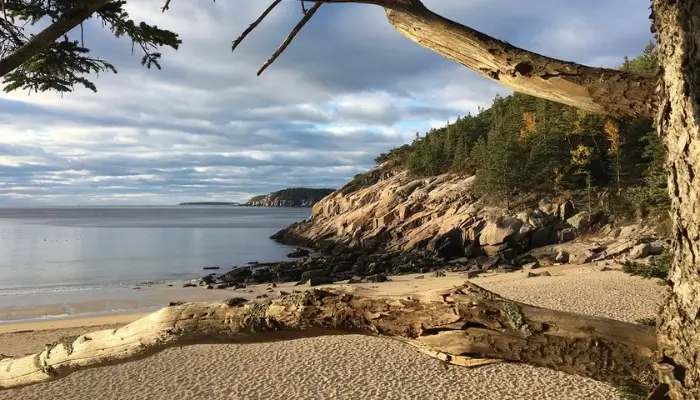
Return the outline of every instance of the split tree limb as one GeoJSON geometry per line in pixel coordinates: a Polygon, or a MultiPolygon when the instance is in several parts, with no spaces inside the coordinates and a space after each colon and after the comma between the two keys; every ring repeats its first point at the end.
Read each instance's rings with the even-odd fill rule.
{"type": "Polygon", "coordinates": [[[28,61],[34,56],[38,54],[52,46],[54,42],[82,23],[106,4],[114,0],[83,0],[78,8],[64,15],[58,20],[40,32],[11,54],[1,59],[0,60],[0,77],[4,76],[28,61]]]}
{"type": "Polygon", "coordinates": [[[412,296],[365,296],[339,290],[316,290],[294,294],[275,300],[253,300],[234,299],[218,303],[191,303],[172,305],[115,330],[106,330],[59,340],[39,353],[21,358],[0,359],[0,389],[8,389],[58,379],[80,370],[142,359],[170,347],[207,343],[247,343],[285,340],[334,334],[367,334],[400,340],[431,356],[453,364],[473,366],[504,360],[521,362],[585,376],[617,385],[650,387],[655,376],[652,366],[656,343],[653,327],[544,309],[508,300],[470,283],[459,287],[412,296]]]}

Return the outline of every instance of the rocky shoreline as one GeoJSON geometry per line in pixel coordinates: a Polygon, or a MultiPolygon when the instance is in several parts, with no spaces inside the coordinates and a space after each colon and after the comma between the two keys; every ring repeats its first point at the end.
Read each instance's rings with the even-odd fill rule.
{"type": "MultiPolygon", "coordinates": [[[[606,214],[578,209],[573,201],[544,199],[516,212],[487,204],[471,195],[472,178],[448,175],[426,178],[413,178],[404,171],[379,176],[363,187],[343,188],[324,198],[313,207],[311,218],[294,224],[276,233],[270,238],[284,244],[301,247],[288,255],[296,260],[238,266],[226,272],[209,274],[202,278],[200,284],[206,287],[243,289],[248,285],[290,282],[311,286],[334,283],[385,282],[393,275],[434,273],[438,276],[445,271],[460,271],[468,279],[484,274],[527,271],[528,276],[539,276],[533,271],[543,265],[601,263],[600,267],[630,259],[648,263],[669,245],[651,226],[632,225],[612,227],[606,214]]],[[[383,172],[381,165],[375,172],[383,172]]]]}
{"type": "MultiPolygon", "coordinates": [[[[531,249],[527,252],[516,252],[514,247],[508,247],[492,254],[482,253],[472,257],[451,257],[441,254],[439,248],[431,250],[417,250],[406,252],[388,252],[379,250],[353,249],[342,246],[329,246],[321,249],[326,252],[314,252],[300,247],[288,255],[297,259],[268,263],[251,262],[247,265],[237,266],[223,273],[210,273],[200,279],[199,285],[212,289],[246,289],[249,285],[271,284],[293,282],[297,285],[313,286],[337,283],[378,283],[391,280],[391,276],[410,274],[430,274],[437,277],[444,276],[444,272],[461,272],[466,279],[493,274],[520,272],[527,273],[528,277],[547,276],[547,272],[540,274],[536,270],[543,266],[593,263],[599,270],[605,270],[610,265],[626,260],[635,260],[639,262],[648,262],[663,251],[668,245],[667,241],[653,234],[648,228],[637,225],[630,225],[620,228],[604,227],[598,231],[572,241],[568,240],[556,244],[531,249]]],[[[193,283],[185,286],[198,286],[193,283]]]]}

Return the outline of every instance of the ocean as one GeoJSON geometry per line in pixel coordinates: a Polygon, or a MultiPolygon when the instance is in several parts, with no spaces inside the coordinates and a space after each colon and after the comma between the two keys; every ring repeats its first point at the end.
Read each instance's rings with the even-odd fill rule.
{"type": "MultiPolygon", "coordinates": [[[[221,266],[221,271],[253,261],[265,262],[285,259],[290,248],[270,240],[269,236],[285,226],[311,216],[311,208],[265,208],[221,206],[117,207],[75,207],[0,208],[0,308],[15,309],[23,307],[60,305],[61,315],[77,313],[69,304],[88,301],[93,302],[137,296],[133,287],[147,283],[178,283],[200,277],[209,272],[202,269],[207,266],[221,266]]],[[[0,320],[22,317],[22,312],[0,313],[0,320]]]]}

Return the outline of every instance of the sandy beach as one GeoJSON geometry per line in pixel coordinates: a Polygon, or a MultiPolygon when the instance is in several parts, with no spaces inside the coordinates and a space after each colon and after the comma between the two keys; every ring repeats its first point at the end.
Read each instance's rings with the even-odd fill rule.
{"type": "MultiPolygon", "coordinates": [[[[121,399],[321,399],[572,399],[620,399],[618,391],[611,386],[585,378],[525,365],[502,363],[471,369],[444,364],[419,353],[411,347],[389,340],[356,335],[348,335],[271,343],[236,345],[199,345],[170,349],[144,360],[79,372],[59,381],[0,392],[0,400],[66,399],[77,400],[121,399]]],[[[477,278],[472,281],[505,296],[534,305],[628,321],[655,316],[666,290],[655,281],[629,276],[619,271],[597,271],[589,266],[561,266],[540,269],[550,271],[551,277],[526,278],[524,273],[501,274],[477,278]]],[[[0,324],[0,354],[15,356],[30,354],[62,336],[76,335],[123,325],[144,315],[140,313],[110,315],[0,324]]],[[[357,285],[381,294],[405,294],[460,285],[465,279],[461,274],[452,273],[445,277],[416,279],[416,275],[393,277],[391,282],[357,285]]],[[[201,289],[153,288],[153,295],[164,301],[207,301],[239,296],[240,292],[201,289]]],[[[245,295],[253,297],[263,292],[272,295],[266,285],[260,285],[245,295]]],[[[292,291],[290,285],[281,285],[276,290],[292,291]]]]}

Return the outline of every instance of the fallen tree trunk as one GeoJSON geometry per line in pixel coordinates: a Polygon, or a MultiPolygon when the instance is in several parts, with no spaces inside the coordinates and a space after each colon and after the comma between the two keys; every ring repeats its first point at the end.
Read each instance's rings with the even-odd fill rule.
{"type": "Polygon", "coordinates": [[[275,300],[246,300],[237,298],[217,303],[188,303],[171,305],[118,329],[100,331],[59,340],[38,353],[20,358],[0,359],[0,390],[59,379],[79,370],[143,359],[169,347],[208,343],[246,343],[285,340],[334,334],[367,334],[396,339],[416,347],[424,353],[449,363],[465,366],[478,366],[503,360],[521,362],[585,376],[617,385],[649,388],[654,382],[653,357],[656,347],[654,330],[648,326],[545,309],[508,300],[470,283],[455,288],[406,297],[368,296],[341,290],[315,290],[294,294],[275,300]]]}

